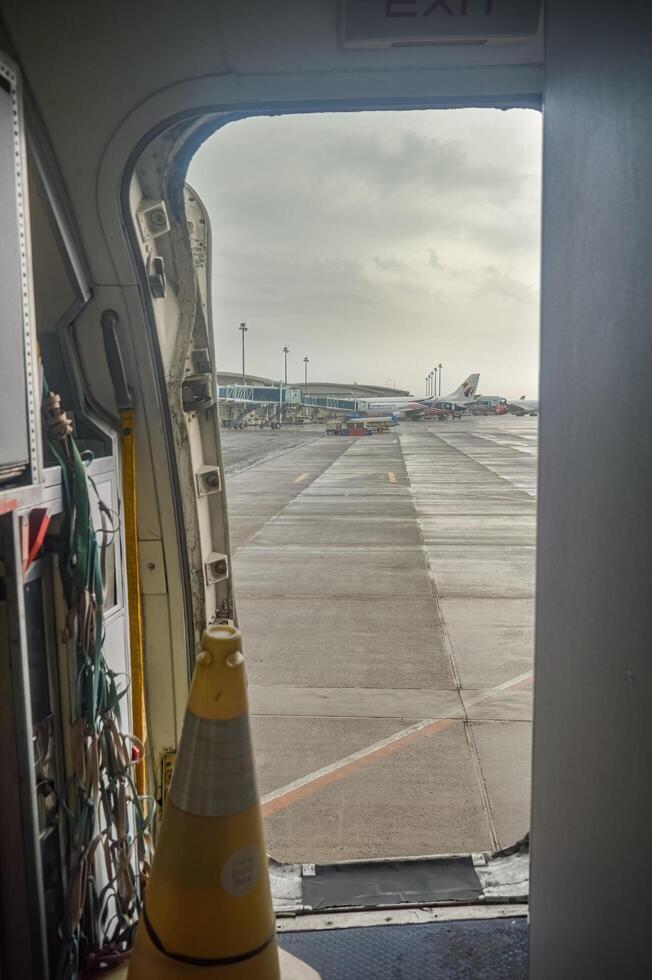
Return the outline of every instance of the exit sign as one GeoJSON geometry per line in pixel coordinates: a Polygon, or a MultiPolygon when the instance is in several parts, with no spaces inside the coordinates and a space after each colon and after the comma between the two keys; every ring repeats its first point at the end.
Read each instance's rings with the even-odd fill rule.
{"type": "Polygon", "coordinates": [[[536,34],[540,15],[540,0],[342,0],[341,25],[343,44],[348,47],[389,47],[395,45],[438,43],[478,43],[531,37],[536,34]]]}

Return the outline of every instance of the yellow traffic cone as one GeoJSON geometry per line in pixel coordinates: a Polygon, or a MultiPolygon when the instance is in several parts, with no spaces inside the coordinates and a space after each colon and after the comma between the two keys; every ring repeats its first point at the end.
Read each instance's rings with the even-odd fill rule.
{"type": "Polygon", "coordinates": [[[127,980],[177,980],[200,977],[210,980],[280,980],[280,972],[260,806],[256,785],[249,724],[244,663],[239,629],[228,626],[214,626],[205,631],[191,686],[171,787],[167,798],[155,858],[127,980]]]}

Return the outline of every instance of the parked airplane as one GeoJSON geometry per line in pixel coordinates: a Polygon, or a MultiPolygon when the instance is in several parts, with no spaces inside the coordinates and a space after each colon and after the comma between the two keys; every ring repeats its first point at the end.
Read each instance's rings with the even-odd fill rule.
{"type": "Polygon", "coordinates": [[[435,407],[441,407],[448,406],[452,404],[456,409],[461,410],[468,408],[474,402],[480,375],[477,373],[473,373],[452,393],[443,397],[439,396],[431,400],[435,407]]]}
{"type": "Polygon", "coordinates": [[[359,408],[371,415],[375,413],[393,414],[399,417],[415,417],[419,415],[441,416],[448,415],[465,409],[473,403],[479,379],[479,373],[474,373],[464,380],[456,390],[449,395],[436,397],[432,396],[424,399],[417,399],[406,397],[384,397],[366,400],[362,403],[358,403],[359,408]]]}
{"type": "Polygon", "coordinates": [[[518,416],[530,415],[531,416],[537,416],[539,412],[539,404],[538,399],[526,399],[524,394],[518,401],[511,401],[507,400],[507,408],[509,412],[518,416]]]}
{"type": "Polygon", "coordinates": [[[478,395],[475,400],[470,412],[475,415],[503,415],[508,413],[507,400],[501,396],[490,396],[478,395]]]}
{"type": "Polygon", "coordinates": [[[508,413],[514,414],[518,416],[537,416],[539,412],[539,406],[538,399],[526,399],[524,395],[518,400],[512,400],[508,399],[503,396],[496,396],[478,395],[474,401],[474,410],[475,414],[496,414],[500,415],[508,413]]]}

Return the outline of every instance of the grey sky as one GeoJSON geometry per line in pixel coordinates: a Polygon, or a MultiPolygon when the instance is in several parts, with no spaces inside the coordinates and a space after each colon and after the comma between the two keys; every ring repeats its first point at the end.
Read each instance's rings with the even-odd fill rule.
{"type": "Polygon", "coordinates": [[[460,110],[308,115],[248,119],[229,124],[203,145],[191,164],[189,179],[209,210],[213,235],[213,303],[219,368],[241,370],[239,321],[247,321],[247,371],[278,379],[283,375],[283,344],[289,345],[289,381],[303,379],[303,355],[310,357],[309,376],[316,381],[360,381],[383,384],[388,380],[423,395],[425,376],[439,360],[444,364],[442,391],[450,392],[471,371],[480,371],[482,392],[516,397],[537,395],[541,119],[536,111],[460,110]]]}

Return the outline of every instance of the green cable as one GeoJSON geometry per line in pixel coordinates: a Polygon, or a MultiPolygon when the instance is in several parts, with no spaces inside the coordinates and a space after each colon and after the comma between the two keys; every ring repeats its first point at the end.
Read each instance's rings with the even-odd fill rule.
{"type": "MultiPolygon", "coordinates": [[[[139,797],[133,779],[129,736],[122,735],[120,703],[128,691],[127,685],[120,691],[115,673],[108,669],[103,652],[104,633],[103,588],[100,551],[92,522],[86,467],[74,438],[64,425],[56,440],[51,436],[52,419],[46,419],[49,446],[61,469],[64,515],[57,546],[62,586],[75,648],[75,694],[72,723],[80,742],[80,751],[93,759],[93,744],[98,755],[97,798],[93,797],[92,780],[81,781],[79,772],[68,783],[69,802],[62,802],[69,833],[69,878],[64,919],[59,930],[62,944],[57,973],[58,980],[77,980],[83,968],[123,954],[131,944],[142,905],[142,880],[148,871],[151,848],[150,833],[155,810],[153,797],[139,797]],[[92,872],[101,848],[108,880],[101,890],[92,872]],[[126,818],[123,836],[116,831],[122,806],[126,818]],[[105,828],[100,832],[97,819],[101,810],[105,828]]],[[[53,411],[50,389],[44,379],[44,405],[53,411]]],[[[65,419],[57,404],[57,424],[65,419]]]]}

